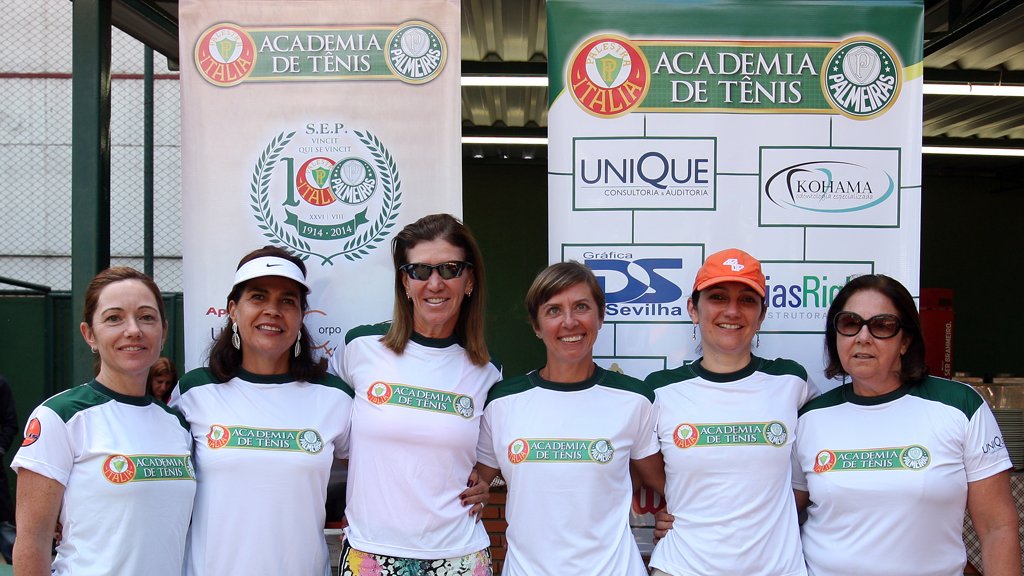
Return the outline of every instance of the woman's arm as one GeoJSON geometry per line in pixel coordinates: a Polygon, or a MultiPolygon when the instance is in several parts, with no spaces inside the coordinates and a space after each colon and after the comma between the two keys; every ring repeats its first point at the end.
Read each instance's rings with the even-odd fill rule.
{"type": "Polygon", "coordinates": [[[630,460],[630,468],[631,476],[638,477],[640,483],[654,490],[660,495],[664,497],[665,485],[666,481],[663,458],[660,451],[649,456],[636,460],[630,460]]]}
{"type": "Polygon", "coordinates": [[[13,551],[13,563],[17,566],[18,576],[47,576],[51,575],[52,547],[54,529],[57,524],[65,487],[57,481],[21,467],[17,475],[17,501],[16,520],[18,532],[13,551]]]}
{"type": "Polygon", "coordinates": [[[1020,546],[1018,528],[1018,516],[1015,503],[1011,493],[1008,470],[968,484],[967,507],[981,544],[983,571],[986,576],[1017,576],[1021,575],[1020,546]]]}

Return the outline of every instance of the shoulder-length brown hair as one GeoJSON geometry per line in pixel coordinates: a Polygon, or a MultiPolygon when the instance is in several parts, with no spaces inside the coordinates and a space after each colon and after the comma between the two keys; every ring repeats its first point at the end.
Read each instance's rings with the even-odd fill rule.
{"type": "MultiPolygon", "coordinates": [[[[135,280],[141,282],[151,293],[155,299],[163,329],[166,333],[168,326],[164,302],[160,290],[152,278],[144,273],[130,267],[120,266],[114,266],[100,272],[90,281],[85,292],[82,321],[92,329],[94,316],[98,306],[98,300],[103,290],[115,283],[128,280],[135,280]]],[[[93,364],[94,374],[99,375],[102,359],[96,354],[93,364]]]]}
{"type": "Polygon", "coordinates": [[[383,339],[385,346],[401,355],[413,333],[414,323],[413,303],[405,297],[405,289],[399,268],[408,262],[408,251],[421,242],[443,240],[463,250],[465,261],[471,264],[474,278],[472,295],[463,298],[454,334],[467,352],[471,361],[480,367],[490,360],[484,336],[486,292],[485,270],[481,252],[471,231],[460,221],[449,214],[434,214],[425,216],[403,228],[392,241],[392,253],[394,264],[394,305],[392,325],[383,339]]]}
{"type": "Polygon", "coordinates": [[[842,366],[837,345],[837,333],[835,327],[835,318],[844,308],[849,299],[856,293],[866,290],[873,290],[887,297],[896,309],[901,323],[901,329],[904,335],[909,338],[908,348],[901,358],[900,377],[901,383],[915,385],[921,382],[929,373],[925,360],[925,345],[918,310],[908,290],[898,281],[888,276],[880,274],[867,274],[852,278],[838,293],[827,311],[825,332],[827,363],[824,375],[829,379],[848,376],[842,366]]]}
{"type": "MultiPolygon", "coordinates": [[[[211,347],[209,355],[209,368],[215,378],[223,383],[238,375],[242,362],[242,351],[233,347],[231,340],[231,318],[227,317],[225,325],[211,347]]],[[[314,359],[312,348],[312,340],[303,321],[300,325],[300,336],[301,350],[298,358],[289,354],[289,374],[297,381],[309,381],[322,377],[326,372],[326,358],[314,359]]],[[[275,246],[266,246],[246,254],[239,262],[236,270],[247,262],[260,257],[277,257],[293,262],[306,276],[306,269],[303,260],[283,249],[275,246]]],[[[238,302],[248,282],[241,282],[233,287],[227,297],[227,303],[238,302]]],[[[300,289],[301,309],[304,315],[308,309],[308,301],[306,291],[300,289]]]]}

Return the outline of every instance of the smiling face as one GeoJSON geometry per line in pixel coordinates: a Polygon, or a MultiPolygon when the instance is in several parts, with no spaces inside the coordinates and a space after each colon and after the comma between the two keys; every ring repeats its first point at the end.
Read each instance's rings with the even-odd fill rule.
{"type": "Polygon", "coordinates": [[[762,299],[756,291],[745,283],[729,281],[713,285],[701,290],[697,304],[693,303],[692,298],[688,302],[688,311],[693,322],[699,324],[705,358],[713,365],[719,360],[723,364],[742,367],[749,361],[752,341],[764,318],[765,310],[762,299]]]}
{"type": "Polygon", "coordinates": [[[301,286],[295,281],[279,276],[264,276],[247,281],[237,302],[231,301],[228,305],[228,314],[237,325],[242,347],[242,368],[254,374],[282,374],[288,372],[290,355],[302,325],[301,286]]]}
{"type": "Polygon", "coordinates": [[[138,280],[123,280],[107,285],[99,294],[95,311],[91,319],[91,325],[83,322],[80,327],[84,339],[99,355],[101,361],[97,381],[118,392],[131,395],[144,395],[149,369],[159,356],[168,329],[160,314],[156,298],[147,286],[138,280]]]}
{"type": "MultiPolygon", "coordinates": [[[[901,384],[900,376],[901,358],[909,346],[909,338],[902,330],[890,338],[881,339],[871,335],[866,323],[855,336],[836,335],[836,342],[839,358],[844,371],[850,375],[856,393],[863,396],[876,396],[896,390],[901,384]]],[[[888,314],[899,315],[898,311],[888,297],[876,290],[866,289],[854,293],[847,301],[842,311],[857,313],[861,318],[868,319],[880,314],[888,314]]]]}
{"type": "MultiPolygon", "coordinates": [[[[407,295],[412,302],[413,310],[414,330],[421,335],[431,338],[446,338],[452,335],[457,325],[463,299],[473,289],[474,277],[472,268],[466,267],[460,276],[445,280],[441,278],[437,270],[433,270],[427,280],[418,280],[411,278],[405,272],[399,272],[407,295]]],[[[412,263],[421,263],[433,265],[454,261],[463,261],[465,257],[464,250],[442,239],[436,239],[418,243],[407,251],[407,262],[412,263]]]]}
{"type": "Polygon", "coordinates": [[[544,343],[547,350],[547,367],[557,370],[564,367],[583,366],[589,367],[592,362],[593,347],[602,324],[599,309],[589,287],[584,283],[577,283],[556,294],[540,306],[537,312],[537,333],[544,343]]]}

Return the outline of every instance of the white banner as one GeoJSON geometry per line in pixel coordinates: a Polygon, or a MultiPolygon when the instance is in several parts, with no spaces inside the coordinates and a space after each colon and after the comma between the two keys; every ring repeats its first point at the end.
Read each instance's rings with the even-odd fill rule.
{"type": "Polygon", "coordinates": [[[224,325],[225,301],[238,260],[251,250],[272,243],[306,258],[312,304],[305,323],[325,353],[330,353],[352,326],[390,318],[394,283],[389,241],[402,226],[428,213],[447,212],[461,216],[460,6],[458,0],[296,0],[182,0],[179,5],[181,64],[185,346],[187,370],[204,364],[210,342],[224,325]]]}
{"type": "Polygon", "coordinates": [[[599,363],[639,378],[699,357],[686,304],[696,272],[708,254],[730,247],[742,248],[761,260],[768,279],[768,311],[755,355],[799,360],[822,391],[836,385],[823,377],[823,332],[827,307],[849,276],[872,272],[893,275],[916,296],[919,290],[920,170],[922,63],[920,3],[902,1],[809,3],[744,1],[687,3],[637,3],[624,12],[622,1],[549,0],[549,260],[576,259],[592,268],[607,292],[606,320],[594,351],[599,363]]]}

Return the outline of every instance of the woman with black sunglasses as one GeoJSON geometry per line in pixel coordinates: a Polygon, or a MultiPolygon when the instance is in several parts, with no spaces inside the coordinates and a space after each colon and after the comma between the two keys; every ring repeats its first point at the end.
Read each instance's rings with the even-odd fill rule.
{"type": "Polygon", "coordinates": [[[828,311],[826,329],[827,377],[842,377],[844,384],[806,404],[799,413],[793,480],[799,508],[808,512],[802,528],[802,542],[809,575],[910,576],[963,574],[967,556],[961,534],[965,505],[972,518],[981,542],[984,574],[1018,576],[1021,571],[1016,509],[1010,492],[1008,472],[1011,464],[994,417],[983,399],[967,385],[927,375],[919,316],[910,293],[899,282],[883,274],[855,277],[838,293],[828,311]]]}
{"type": "Polygon", "coordinates": [[[394,318],[389,322],[352,329],[331,360],[333,369],[355,389],[346,506],[346,539],[341,561],[341,576],[357,574],[431,576],[437,575],[466,576],[490,575],[489,537],[477,517],[487,499],[487,486],[473,474],[481,412],[490,387],[501,377],[500,368],[491,361],[484,339],[485,278],[481,253],[469,229],[449,214],[425,216],[401,230],[392,241],[395,276],[394,318]]]}

